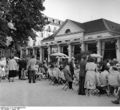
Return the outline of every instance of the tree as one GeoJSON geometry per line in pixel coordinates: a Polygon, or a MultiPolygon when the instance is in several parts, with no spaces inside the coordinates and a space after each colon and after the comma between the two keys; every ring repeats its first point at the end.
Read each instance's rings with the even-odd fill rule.
{"type": "Polygon", "coordinates": [[[28,37],[30,36],[34,39],[36,35],[34,31],[41,31],[43,27],[46,23],[46,18],[42,12],[45,8],[43,5],[43,0],[0,0],[0,11],[2,14],[2,16],[0,18],[0,22],[1,22],[6,26],[6,30],[3,29],[3,27],[2,25],[0,29],[5,35],[3,36],[12,36],[14,44],[15,45],[21,44],[23,46],[28,41],[28,37]],[[12,26],[12,28],[9,27],[12,26]]]}

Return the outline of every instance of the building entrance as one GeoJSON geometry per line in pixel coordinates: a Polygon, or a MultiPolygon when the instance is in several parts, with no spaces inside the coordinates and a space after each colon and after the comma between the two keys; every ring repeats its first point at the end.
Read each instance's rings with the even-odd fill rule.
{"type": "Polygon", "coordinates": [[[35,48],[35,54],[37,59],[41,58],[40,57],[40,53],[39,48],[35,48]]]}
{"type": "Polygon", "coordinates": [[[91,53],[97,53],[97,50],[96,43],[89,43],[88,46],[88,51],[91,53]]]}
{"type": "Polygon", "coordinates": [[[81,49],[80,46],[81,45],[74,45],[74,55],[80,54],[81,49]]]}
{"type": "Polygon", "coordinates": [[[116,42],[114,41],[110,42],[112,41],[108,42],[105,42],[105,46],[104,55],[104,59],[111,59],[116,58],[116,42]]]}
{"type": "Polygon", "coordinates": [[[44,50],[44,56],[43,54],[44,58],[43,56],[44,59],[42,59],[47,61],[48,59],[48,49],[46,48],[42,49],[44,50]]]}
{"type": "Polygon", "coordinates": [[[33,50],[34,49],[30,48],[28,50],[28,55],[31,56],[33,55],[33,50]]]}
{"type": "Polygon", "coordinates": [[[62,48],[62,52],[67,55],[68,55],[68,46],[63,46],[62,48]]]}

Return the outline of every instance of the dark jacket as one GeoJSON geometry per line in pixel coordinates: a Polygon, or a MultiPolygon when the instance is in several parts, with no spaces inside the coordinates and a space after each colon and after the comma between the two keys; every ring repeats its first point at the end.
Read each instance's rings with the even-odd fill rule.
{"type": "Polygon", "coordinates": [[[63,70],[63,71],[66,81],[71,82],[72,82],[72,77],[70,71],[65,67],[63,70]]]}
{"type": "Polygon", "coordinates": [[[85,77],[86,73],[86,62],[87,61],[84,60],[80,61],[80,70],[79,77],[85,77]]]}
{"type": "Polygon", "coordinates": [[[18,62],[19,66],[20,71],[22,68],[26,69],[27,64],[26,60],[21,60],[18,62]]]}
{"type": "Polygon", "coordinates": [[[71,61],[69,65],[70,66],[70,70],[72,77],[74,74],[74,67],[72,62],[71,61]]]}

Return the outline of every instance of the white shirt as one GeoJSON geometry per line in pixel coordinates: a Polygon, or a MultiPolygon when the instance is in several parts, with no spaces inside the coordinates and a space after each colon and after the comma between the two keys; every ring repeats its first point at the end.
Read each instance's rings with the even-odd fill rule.
{"type": "Polygon", "coordinates": [[[106,86],[108,83],[108,77],[109,73],[106,69],[105,71],[101,72],[100,77],[100,84],[106,86]]]}
{"type": "Polygon", "coordinates": [[[18,66],[16,61],[14,60],[16,59],[10,59],[8,62],[8,66],[9,70],[18,70],[18,66]]]}
{"type": "Polygon", "coordinates": [[[117,71],[113,71],[109,73],[111,74],[108,75],[108,81],[109,85],[114,86],[120,86],[120,73],[117,71]]]}

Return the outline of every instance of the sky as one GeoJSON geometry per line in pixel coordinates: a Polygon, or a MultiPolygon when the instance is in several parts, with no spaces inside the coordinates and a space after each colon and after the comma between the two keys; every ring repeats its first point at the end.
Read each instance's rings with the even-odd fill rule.
{"type": "Polygon", "coordinates": [[[63,20],[63,21],[67,19],[70,19],[76,21],[81,22],[81,23],[93,20],[101,18],[103,18],[113,21],[117,23],[120,23],[120,0],[45,0],[44,5],[46,9],[44,10],[44,14],[48,16],[49,17],[55,18],[56,19],[63,20]]]}

